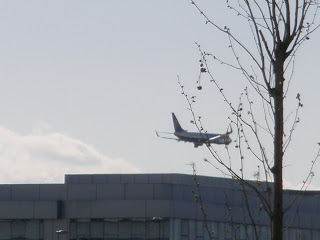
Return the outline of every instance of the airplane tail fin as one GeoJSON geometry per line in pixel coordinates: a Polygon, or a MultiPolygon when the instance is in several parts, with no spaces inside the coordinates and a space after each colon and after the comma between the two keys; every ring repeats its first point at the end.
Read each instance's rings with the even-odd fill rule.
{"type": "Polygon", "coordinates": [[[180,125],[174,113],[172,113],[172,117],[174,126],[175,132],[179,132],[184,131],[180,125]]]}
{"type": "Polygon", "coordinates": [[[233,132],[231,124],[230,124],[228,128],[230,127],[230,131],[227,130],[226,135],[228,136],[233,132]]]}

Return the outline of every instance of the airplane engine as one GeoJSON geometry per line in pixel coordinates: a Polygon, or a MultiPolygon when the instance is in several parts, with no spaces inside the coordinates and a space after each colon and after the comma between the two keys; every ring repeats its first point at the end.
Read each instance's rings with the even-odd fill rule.
{"type": "Polygon", "coordinates": [[[203,143],[194,143],[194,148],[198,148],[198,147],[203,145],[203,143]]]}

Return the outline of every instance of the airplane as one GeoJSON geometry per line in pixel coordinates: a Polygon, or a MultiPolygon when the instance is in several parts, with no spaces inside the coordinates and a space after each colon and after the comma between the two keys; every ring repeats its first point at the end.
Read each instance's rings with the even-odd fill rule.
{"type": "Polygon", "coordinates": [[[156,132],[157,137],[179,141],[189,142],[193,143],[195,148],[196,148],[203,145],[204,144],[210,145],[211,144],[222,144],[229,145],[232,141],[230,137],[229,136],[232,132],[232,127],[230,131],[231,132],[227,131],[225,134],[207,133],[193,132],[189,132],[183,129],[179,123],[174,113],[172,113],[173,124],[174,126],[175,131],[174,133],[156,132]],[[172,138],[160,136],[159,133],[172,134],[173,134],[178,138],[172,138]]]}

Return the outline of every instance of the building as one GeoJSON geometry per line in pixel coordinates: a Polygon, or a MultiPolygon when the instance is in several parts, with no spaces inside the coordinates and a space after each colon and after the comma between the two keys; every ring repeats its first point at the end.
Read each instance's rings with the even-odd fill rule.
{"type": "MultiPolygon", "coordinates": [[[[38,240],[93,239],[97,240],[134,239],[199,240],[209,239],[207,230],[214,231],[214,239],[253,239],[253,229],[244,207],[243,196],[236,181],[231,179],[197,176],[197,181],[200,187],[202,201],[207,217],[205,225],[203,213],[193,195],[198,195],[196,184],[191,175],[177,174],[115,174],[93,175],[65,175],[65,184],[24,184],[0,185],[0,240],[18,239],[38,240]],[[59,230],[66,230],[59,233],[55,232],[59,230]]],[[[286,216],[285,224],[289,225],[284,234],[284,240],[309,240],[320,239],[320,191],[307,191],[295,204],[286,216]]],[[[270,239],[268,220],[259,207],[261,203],[248,191],[248,197],[254,218],[259,222],[259,233],[262,239],[270,239]]],[[[296,191],[285,191],[285,206],[297,195],[296,191]]]]}

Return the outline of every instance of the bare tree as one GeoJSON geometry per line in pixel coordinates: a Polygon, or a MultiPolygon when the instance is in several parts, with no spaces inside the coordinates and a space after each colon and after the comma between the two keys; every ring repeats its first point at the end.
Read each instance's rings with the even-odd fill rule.
{"type": "MultiPolygon", "coordinates": [[[[249,189],[255,193],[261,201],[261,207],[270,217],[272,240],[281,240],[283,229],[283,214],[293,205],[283,206],[283,167],[284,155],[292,139],[292,135],[296,126],[299,122],[299,110],[302,106],[300,93],[296,94],[297,104],[294,115],[290,121],[284,116],[285,101],[293,75],[294,65],[296,54],[299,48],[319,26],[316,19],[320,3],[316,0],[226,0],[226,6],[240,18],[246,21],[253,44],[249,46],[228,26],[220,26],[216,20],[210,18],[200,6],[199,4],[192,0],[191,2],[209,25],[216,29],[226,36],[229,41],[229,48],[234,58],[231,62],[204,50],[198,45],[200,56],[200,66],[199,77],[197,81],[198,89],[202,89],[201,82],[207,80],[215,85],[226,103],[232,109],[231,124],[236,127],[236,137],[235,144],[240,160],[240,170],[235,170],[232,166],[229,151],[226,147],[229,161],[224,158],[209,143],[207,146],[215,161],[204,160],[216,167],[225,174],[239,180],[243,188],[244,195],[249,189]],[[210,65],[214,61],[234,69],[244,76],[248,85],[240,95],[239,102],[235,105],[229,100],[222,87],[214,77],[214,73],[210,65]],[[255,159],[262,166],[265,184],[261,187],[245,180],[244,169],[244,159],[246,154],[255,159]],[[255,95],[261,99],[262,118],[258,119],[259,116],[252,100],[255,95]],[[274,146],[271,150],[267,146],[274,146]]],[[[201,121],[201,117],[197,117],[193,110],[193,105],[196,100],[196,96],[188,97],[179,79],[181,90],[187,100],[193,116],[193,122],[201,133],[206,134],[201,121]]],[[[311,162],[310,171],[303,184],[301,191],[305,190],[313,175],[313,169],[315,162],[319,156],[319,151],[311,162]]],[[[250,217],[254,223],[254,217],[250,217]]],[[[298,199],[299,195],[293,201],[298,199]]]]}

